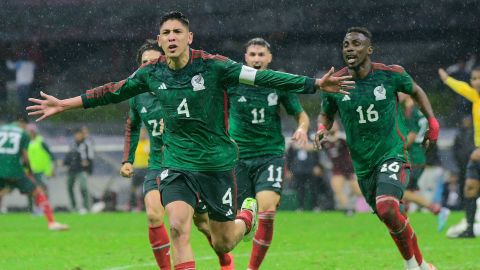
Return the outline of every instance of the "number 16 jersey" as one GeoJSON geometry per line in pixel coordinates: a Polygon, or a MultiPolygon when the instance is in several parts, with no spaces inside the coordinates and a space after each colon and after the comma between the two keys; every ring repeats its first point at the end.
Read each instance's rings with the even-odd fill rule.
{"type": "MultiPolygon", "coordinates": [[[[356,80],[355,89],[348,95],[324,93],[322,99],[322,110],[326,115],[331,116],[338,112],[346,133],[346,137],[356,173],[359,179],[369,176],[377,166],[389,159],[395,158],[408,163],[407,142],[407,131],[398,101],[397,92],[403,92],[407,94],[412,94],[413,88],[413,79],[399,66],[388,66],[378,63],[372,63],[372,70],[364,79],[356,80]]],[[[335,75],[340,76],[348,75],[348,69],[344,68],[335,75]]]]}

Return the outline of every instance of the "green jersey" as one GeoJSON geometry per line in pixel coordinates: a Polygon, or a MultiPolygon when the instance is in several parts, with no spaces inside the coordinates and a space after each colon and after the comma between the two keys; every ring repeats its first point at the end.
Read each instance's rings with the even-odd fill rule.
{"type": "Polygon", "coordinates": [[[406,110],[404,116],[405,114],[405,121],[407,125],[408,130],[416,134],[416,138],[411,144],[409,150],[410,158],[412,164],[417,165],[423,165],[426,163],[426,159],[424,147],[422,145],[426,132],[428,128],[428,121],[421,111],[415,107],[410,110],[406,110]]]}
{"type": "Polygon", "coordinates": [[[139,94],[150,91],[154,92],[162,108],[162,113],[165,125],[163,137],[164,144],[163,157],[163,166],[173,168],[194,171],[225,171],[233,168],[238,155],[237,146],[230,138],[226,130],[226,111],[225,90],[241,83],[306,93],[315,93],[314,79],[306,77],[268,70],[259,71],[218,55],[212,55],[202,51],[191,50],[188,64],[180,70],[173,70],[168,67],[164,56],[141,67],[127,79],[118,83],[112,83],[89,90],[82,96],[83,106],[86,108],[120,102],[139,94]]]}
{"type": "Polygon", "coordinates": [[[133,164],[135,159],[135,153],[138,144],[142,122],[147,129],[150,141],[150,152],[148,164],[149,169],[162,169],[162,152],[163,142],[160,130],[160,120],[162,119],[161,110],[161,106],[153,92],[147,92],[134,97],[129,100],[130,109],[125,129],[125,134],[124,155],[123,160],[133,164]]]}
{"type": "MultiPolygon", "coordinates": [[[[364,79],[356,80],[355,88],[348,95],[323,93],[322,109],[325,114],[332,117],[338,112],[346,133],[346,138],[356,173],[359,178],[368,176],[375,168],[388,159],[395,158],[408,163],[406,136],[408,132],[399,108],[397,92],[412,93],[413,81],[401,66],[388,66],[378,63],[372,63],[372,70],[364,79]]],[[[335,75],[340,76],[348,75],[348,69],[344,68],[335,75]]]]}
{"type": "Polygon", "coordinates": [[[298,115],[303,110],[296,94],[267,88],[255,88],[245,85],[240,85],[228,89],[229,119],[229,134],[239,147],[240,158],[249,158],[267,155],[283,155],[285,150],[285,140],[282,134],[281,125],[281,121],[279,113],[281,103],[284,107],[289,115],[298,115]]]}
{"type": "Polygon", "coordinates": [[[23,152],[28,150],[29,141],[29,137],[25,130],[15,124],[8,124],[0,126],[0,164],[2,164],[2,168],[0,171],[0,178],[21,178],[25,174],[24,169],[22,162],[22,158],[23,152]]]}

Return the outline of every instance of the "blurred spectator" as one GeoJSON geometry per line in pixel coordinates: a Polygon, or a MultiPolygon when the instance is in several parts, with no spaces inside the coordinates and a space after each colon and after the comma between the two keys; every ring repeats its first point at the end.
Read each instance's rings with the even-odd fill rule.
{"type": "MultiPolygon", "coordinates": [[[[474,139],[474,134],[472,118],[470,115],[467,115],[462,118],[461,126],[458,130],[454,141],[453,152],[456,164],[458,168],[458,178],[456,182],[459,187],[459,189],[463,191],[465,183],[466,174],[466,170],[470,155],[475,148],[474,139]]],[[[463,202],[463,192],[459,192],[459,199],[462,204],[463,202]]]]}
{"type": "Polygon", "coordinates": [[[322,209],[327,210],[332,210],[333,200],[329,186],[324,179],[324,172],[322,167],[320,164],[319,153],[313,149],[313,145],[309,144],[302,148],[292,141],[287,151],[287,170],[292,174],[294,185],[297,192],[298,210],[302,212],[305,208],[305,201],[308,195],[311,200],[311,204],[314,211],[318,211],[322,209]],[[321,200],[320,196],[327,197],[321,200]]]}
{"type": "Polygon", "coordinates": [[[355,204],[358,198],[361,197],[361,193],[354,171],[353,165],[347,145],[346,140],[340,137],[339,132],[339,126],[335,121],[325,141],[322,143],[322,147],[326,152],[332,164],[332,169],[331,186],[337,202],[337,209],[343,211],[348,215],[354,214],[355,204]],[[348,184],[349,188],[347,192],[345,188],[348,184]]]}
{"type": "Polygon", "coordinates": [[[88,165],[89,163],[87,172],[89,175],[93,174],[93,169],[94,169],[93,165],[94,153],[94,149],[95,145],[93,140],[90,134],[90,132],[87,126],[85,126],[85,125],[81,127],[81,129],[84,135],[84,143],[86,144],[87,148],[86,148],[87,153],[88,165]]]}
{"type": "MultiPolygon", "coordinates": [[[[30,164],[34,177],[39,185],[48,197],[48,191],[47,186],[45,181],[47,177],[51,177],[54,172],[54,162],[55,158],[54,156],[40,134],[38,134],[38,127],[34,124],[27,125],[27,130],[30,136],[30,141],[28,147],[28,153],[30,164]]],[[[32,208],[33,204],[31,197],[29,197],[29,207],[32,208]]]]}
{"type": "Polygon", "coordinates": [[[16,81],[17,93],[18,105],[17,112],[22,115],[26,117],[27,115],[25,108],[27,107],[28,103],[28,98],[32,96],[32,86],[34,79],[34,75],[36,67],[35,62],[29,59],[27,52],[22,50],[21,53],[18,53],[17,59],[13,61],[11,60],[7,60],[6,63],[7,68],[16,72],[16,81]]]}
{"type": "Polygon", "coordinates": [[[76,129],[74,132],[74,141],[70,148],[70,150],[67,154],[64,161],[64,165],[68,166],[68,192],[72,210],[78,210],[82,214],[87,213],[90,208],[90,198],[87,183],[87,174],[92,170],[91,161],[94,157],[89,156],[90,150],[88,145],[85,141],[85,133],[80,129],[76,129]],[[74,186],[77,181],[79,182],[81,194],[83,199],[83,208],[77,209],[77,206],[74,191],[74,186]]]}
{"type": "Polygon", "coordinates": [[[438,147],[436,144],[431,147],[430,151],[426,151],[426,164],[425,169],[419,180],[419,184],[420,194],[428,200],[428,201],[436,203],[440,203],[441,199],[439,189],[441,189],[443,186],[445,176],[445,172],[442,166],[438,151],[438,147]]]}

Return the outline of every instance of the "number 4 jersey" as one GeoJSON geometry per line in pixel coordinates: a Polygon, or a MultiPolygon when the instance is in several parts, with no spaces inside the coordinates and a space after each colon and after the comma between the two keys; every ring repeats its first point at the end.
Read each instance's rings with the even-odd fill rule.
{"type": "MultiPolygon", "coordinates": [[[[407,143],[406,141],[408,130],[405,125],[396,92],[403,92],[410,95],[413,90],[413,79],[399,66],[388,66],[378,63],[372,63],[372,70],[364,79],[356,80],[355,88],[348,95],[324,93],[322,100],[322,111],[327,115],[332,116],[338,112],[346,133],[346,137],[356,173],[359,178],[367,177],[378,166],[383,162],[389,159],[395,158],[408,163],[407,143]]],[[[335,74],[341,76],[348,75],[348,69],[344,68],[335,74]]]]}
{"type": "Polygon", "coordinates": [[[295,75],[267,70],[258,71],[219,55],[212,55],[202,51],[191,50],[188,64],[180,70],[172,70],[167,66],[165,57],[161,57],[155,61],[141,67],[127,79],[118,83],[109,84],[87,91],[82,97],[82,101],[85,108],[120,102],[144,92],[154,92],[160,105],[165,125],[165,130],[162,136],[164,144],[162,163],[164,167],[194,171],[225,171],[233,168],[238,156],[237,146],[230,138],[226,130],[226,105],[225,92],[228,87],[233,87],[241,83],[306,93],[315,93],[314,79],[295,75]]]}
{"type": "Polygon", "coordinates": [[[0,178],[18,178],[23,177],[24,173],[24,168],[21,162],[22,158],[22,151],[27,150],[29,142],[29,137],[25,131],[20,127],[15,124],[9,124],[0,126],[0,163],[2,168],[0,171],[0,178]]]}

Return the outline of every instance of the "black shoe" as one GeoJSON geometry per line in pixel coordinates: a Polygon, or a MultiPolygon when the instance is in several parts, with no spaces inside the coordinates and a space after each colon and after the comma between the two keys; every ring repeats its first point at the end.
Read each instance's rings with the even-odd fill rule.
{"type": "Polygon", "coordinates": [[[457,238],[475,238],[475,233],[474,235],[473,229],[468,229],[467,227],[467,229],[460,234],[459,234],[457,238]]]}

